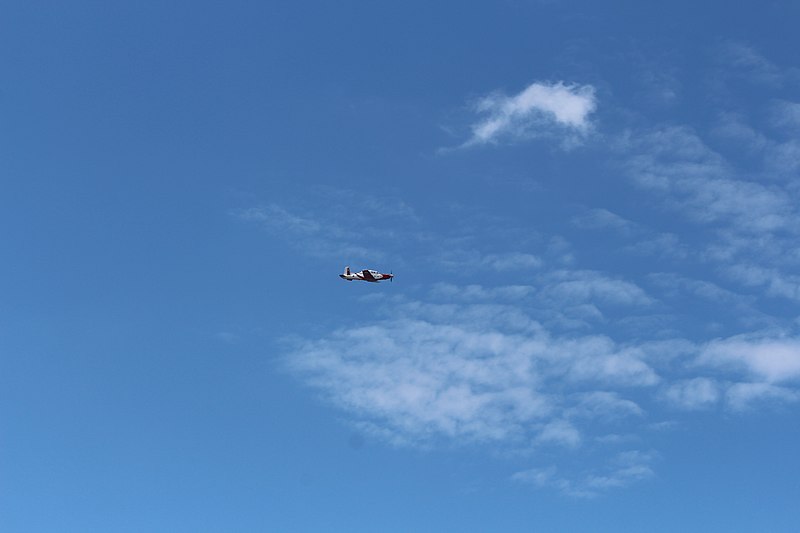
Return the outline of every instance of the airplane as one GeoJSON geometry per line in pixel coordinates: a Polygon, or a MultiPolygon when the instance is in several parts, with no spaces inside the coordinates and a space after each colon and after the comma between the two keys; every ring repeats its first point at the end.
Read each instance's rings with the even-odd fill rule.
{"type": "Polygon", "coordinates": [[[380,273],[374,270],[368,270],[366,269],[356,273],[351,272],[350,267],[346,266],[343,274],[340,274],[339,277],[348,281],[359,280],[370,282],[376,282],[387,279],[391,281],[393,280],[393,274],[380,273]]]}

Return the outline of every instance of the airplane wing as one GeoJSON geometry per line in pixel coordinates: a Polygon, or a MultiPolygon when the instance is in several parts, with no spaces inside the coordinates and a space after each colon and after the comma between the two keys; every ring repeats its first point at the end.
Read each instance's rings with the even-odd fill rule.
{"type": "Polygon", "coordinates": [[[361,274],[366,281],[376,282],[377,280],[372,274],[369,270],[362,270],[361,274]]]}

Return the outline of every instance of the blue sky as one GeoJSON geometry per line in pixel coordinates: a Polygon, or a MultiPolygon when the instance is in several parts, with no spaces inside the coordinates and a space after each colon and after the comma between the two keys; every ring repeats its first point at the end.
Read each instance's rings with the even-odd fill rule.
{"type": "Polygon", "coordinates": [[[144,2],[7,3],[0,24],[0,155],[2,244],[0,316],[0,530],[15,531],[789,531],[798,530],[800,369],[800,76],[797,3],[507,1],[465,5],[452,3],[144,2]],[[393,284],[345,283],[337,277],[345,266],[395,272],[393,284]]]}

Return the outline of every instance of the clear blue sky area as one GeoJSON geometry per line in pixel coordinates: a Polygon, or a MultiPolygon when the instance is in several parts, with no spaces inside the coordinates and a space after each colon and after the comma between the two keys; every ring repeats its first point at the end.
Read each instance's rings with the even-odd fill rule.
{"type": "Polygon", "coordinates": [[[800,531],[800,74],[797,2],[599,2],[518,0],[491,2],[4,2],[0,25],[0,530],[9,532],[390,531],[800,531]],[[394,273],[395,280],[376,284],[339,279],[344,267],[394,273]]]}

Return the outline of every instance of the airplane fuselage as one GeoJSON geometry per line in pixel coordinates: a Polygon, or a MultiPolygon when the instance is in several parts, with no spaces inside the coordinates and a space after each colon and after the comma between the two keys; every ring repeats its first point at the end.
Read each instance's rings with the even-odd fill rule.
{"type": "Polygon", "coordinates": [[[371,282],[377,282],[385,280],[390,280],[393,278],[393,274],[380,273],[380,272],[373,270],[363,270],[359,272],[351,272],[348,266],[344,273],[339,275],[339,277],[348,281],[352,281],[357,280],[371,282]]]}

